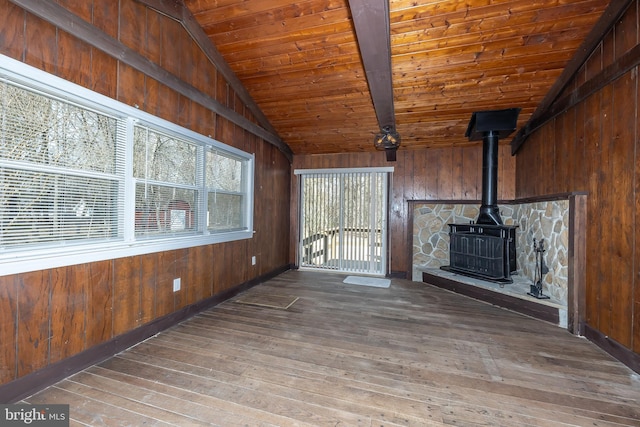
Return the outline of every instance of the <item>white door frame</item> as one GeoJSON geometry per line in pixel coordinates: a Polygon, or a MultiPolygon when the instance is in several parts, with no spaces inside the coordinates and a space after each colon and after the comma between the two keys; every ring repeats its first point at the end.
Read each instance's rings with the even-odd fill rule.
{"type": "MultiPolygon", "coordinates": [[[[392,167],[370,168],[300,169],[294,170],[294,174],[300,176],[298,200],[299,212],[298,246],[296,252],[298,266],[303,269],[307,268],[342,272],[377,275],[386,275],[388,264],[388,197],[392,167]],[[326,211],[313,215],[307,225],[306,210],[305,180],[312,177],[334,179],[334,188],[338,189],[338,194],[322,194],[320,203],[339,203],[339,216],[333,219],[332,227],[328,227],[330,220],[326,211]],[[350,228],[345,217],[346,210],[345,203],[352,204],[358,210],[368,204],[370,224],[364,228],[359,226],[350,228]],[[367,187],[371,193],[367,194],[361,193],[347,202],[345,195],[346,190],[345,181],[351,178],[361,178],[368,174],[370,181],[367,187]],[[340,252],[336,253],[333,248],[336,244],[340,252]],[[381,232],[376,231],[379,225],[381,232]],[[380,235],[380,241],[375,240],[380,235]],[[377,183],[378,178],[383,180],[377,183]]],[[[310,191],[318,190],[315,186],[310,191]]],[[[326,184],[321,188],[329,188],[326,184]]]]}

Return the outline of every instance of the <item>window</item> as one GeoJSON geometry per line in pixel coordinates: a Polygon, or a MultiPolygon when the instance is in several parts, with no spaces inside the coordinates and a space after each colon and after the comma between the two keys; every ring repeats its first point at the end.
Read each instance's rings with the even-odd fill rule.
{"type": "Polygon", "coordinates": [[[1,128],[0,157],[0,244],[3,249],[27,247],[122,237],[122,216],[118,208],[122,206],[122,172],[124,168],[124,154],[117,146],[118,121],[111,117],[0,81],[1,128]]]}
{"type": "Polygon", "coordinates": [[[199,203],[197,180],[198,175],[198,146],[185,140],[167,135],[141,126],[134,126],[133,175],[135,179],[135,236],[150,236],[194,231],[198,229],[196,222],[199,203]]]}
{"type": "Polygon", "coordinates": [[[206,166],[207,210],[207,229],[211,232],[219,232],[235,230],[240,230],[246,227],[245,219],[242,213],[246,208],[246,195],[243,191],[246,179],[245,173],[246,169],[243,165],[242,159],[232,157],[218,150],[208,149],[206,157],[206,166]]]}
{"type": "Polygon", "coordinates": [[[12,59],[0,56],[0,274],[5,274],[211,243],[252,237],[254,156],[223,144],[35,69],[12,59]]]}

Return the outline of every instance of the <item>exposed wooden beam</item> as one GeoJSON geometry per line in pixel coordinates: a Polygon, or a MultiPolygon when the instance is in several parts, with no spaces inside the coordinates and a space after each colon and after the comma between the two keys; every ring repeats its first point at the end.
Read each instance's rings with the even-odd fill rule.
{"type": "Polygon", "coordinates": [[[261,126],[277,136],[277,133],[260,108],[233,71],[199,24],[191,12],[184,4],[182,0],[134,0],[149,7],[174,19],[180,23],[200,47],[207,57],[229,84],[233,90],[248,108],[261,126]]]}
{"type": "Polygon", "coordinates": [[[350,7],[360,51],[371,95],[380,129],[388,128],[395,130],[395,118],[391,63],[389,0],[349,0],[350,7]]]}
{"type": "Polygon", "coordinates": [[[207,108],[235,124],[274,145],[291,161],[292,157],[291,149],[277,136],[247,119],[199,90],[122,43],[56,3],[44,0],[9,0],[13,3],[100,50],[139,71],[161,82],[182,95],[207,108]]]}
{"type": "Polygon", "coordinates": [[[636,46],[623,55],[590,79],[552,104],[538,119],[532,126],[536,126],[526,136],[528,135],[543,124],[583,101],[593,94],[610,84],[617,79],[634,68],[640,65],[640,44],[636,46]]]}
{"type": "Polygon", "coordinates": [[[555,115],[551,111],[559,96],[573,79],[575,75],[586,61],[608,32],[623,15],[634,0],[612,0],[599,19],[576,52],[574,56],[564,69],[562,73],[548,92],[529,119],[527,123],[518,131],[511,142],[511,151],[514,156],[518,150],[525,142],[528,137],[537,129],[541,127],[544,123],[555,115]]]}

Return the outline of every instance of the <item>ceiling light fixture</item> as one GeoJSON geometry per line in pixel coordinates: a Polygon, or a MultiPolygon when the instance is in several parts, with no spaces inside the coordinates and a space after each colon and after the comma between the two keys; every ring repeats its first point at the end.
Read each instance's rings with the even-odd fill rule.
{"type": "Polygon", "coordinates": [[[381,150],[385,150],[387,159],[387,161],[396,161],[396,152],[401,143],[401,139],[399,133],[391,126],[386,126],[381,129],[381,132],[375,135],[374,140],[374,145],[376,149],[381,150]]]}

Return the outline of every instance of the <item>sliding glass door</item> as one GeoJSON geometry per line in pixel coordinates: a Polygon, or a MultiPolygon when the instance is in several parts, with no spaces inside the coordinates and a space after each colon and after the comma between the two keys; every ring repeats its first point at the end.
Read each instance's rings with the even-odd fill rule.
{"type": "Polygon", "coordinates": [[[387,213],[387,199],[388,177],[393,168],[367,168],[365,169],[311,170],[294,171],[300,178],[300,233],[298,258],[300,267],[379,275],[386,275],[387,213]]]}

